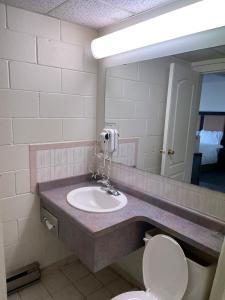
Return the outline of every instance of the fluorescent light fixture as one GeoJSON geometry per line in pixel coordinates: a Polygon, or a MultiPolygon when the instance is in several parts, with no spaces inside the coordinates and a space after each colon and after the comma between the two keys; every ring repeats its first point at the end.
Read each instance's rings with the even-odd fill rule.
{"type": "Polygon", "coordinates": [[[225,26],[225,0],[202,0],[202,1],[180,8],[145,21],[95,39],[93,40],[91,45],[93,56],[98,59],[136,49],[143,47],[148,46],[193,34],[225,26]]]}

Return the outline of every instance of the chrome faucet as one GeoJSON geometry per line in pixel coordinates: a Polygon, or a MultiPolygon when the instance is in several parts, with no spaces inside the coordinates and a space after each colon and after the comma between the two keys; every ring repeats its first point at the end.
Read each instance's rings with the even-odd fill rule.
{"type": "Polygon", "coordinates": [[[98,180],[97,183],[101,183],[103,185],[102,189],[108,193],[114,196],[116,196],[120,195],[119,191],[114,188],[110,183],[108,179],[100,179],[102,180],[98,180]]]}

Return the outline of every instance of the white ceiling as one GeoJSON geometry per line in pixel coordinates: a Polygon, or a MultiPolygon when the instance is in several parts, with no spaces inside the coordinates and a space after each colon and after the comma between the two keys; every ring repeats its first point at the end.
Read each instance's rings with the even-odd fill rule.
{"type": "Polygon", "coordinates": [[[180,0],[65,0],[0,0],[2,2],[16,7],[51,16],[67,21],[79,24],[98,29],[106,26],[113,25],[121,21],[137,14],[179,1],[180,0]]]}
{"type": "Polygon", "coordinates": [[[224,46],[220,46],[212,48],[203,49],[185,53],[182,53],[174,56],[176,57],[183,60],[190,62],[194,62],[208,60],[212,59],[225,58],[225,46],[223,45],[224,46]]]}

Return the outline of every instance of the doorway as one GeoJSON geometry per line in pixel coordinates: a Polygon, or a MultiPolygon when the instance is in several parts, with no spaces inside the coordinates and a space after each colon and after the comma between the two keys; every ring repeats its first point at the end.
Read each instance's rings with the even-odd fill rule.
{"type": "Polygon", "coordinates": [[[203,74],[202,79],[198,123],[196,133],[196,148],[193,159],[192,176],[191,183],[221,192],[225,192],[225,72],[216,73],[203,74]]]}

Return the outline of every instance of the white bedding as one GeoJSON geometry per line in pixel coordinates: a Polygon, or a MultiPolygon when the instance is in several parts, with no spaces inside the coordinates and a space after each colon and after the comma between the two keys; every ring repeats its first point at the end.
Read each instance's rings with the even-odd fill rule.
{"type": "Polygon", "coordinates": [[[199,152],[202,153],[202,160],[201,164],[203,165],[208,164],[212,164],[217,163],[218,159],[218,150],[223,146],[211,144],[200,143],[199,148],[199,152]]]}
{"type": "Polygon", "coordinates": [[[199,134],[200,137],[199,152],[202,153],[202,165],[208,164],[212,164],[217,163],[218,159],[218,152],[221,147],[222,149],[222,146],[220,145],[223,134],[223,132],[221,131],[209,131],[202,130],[199,134]]]}

